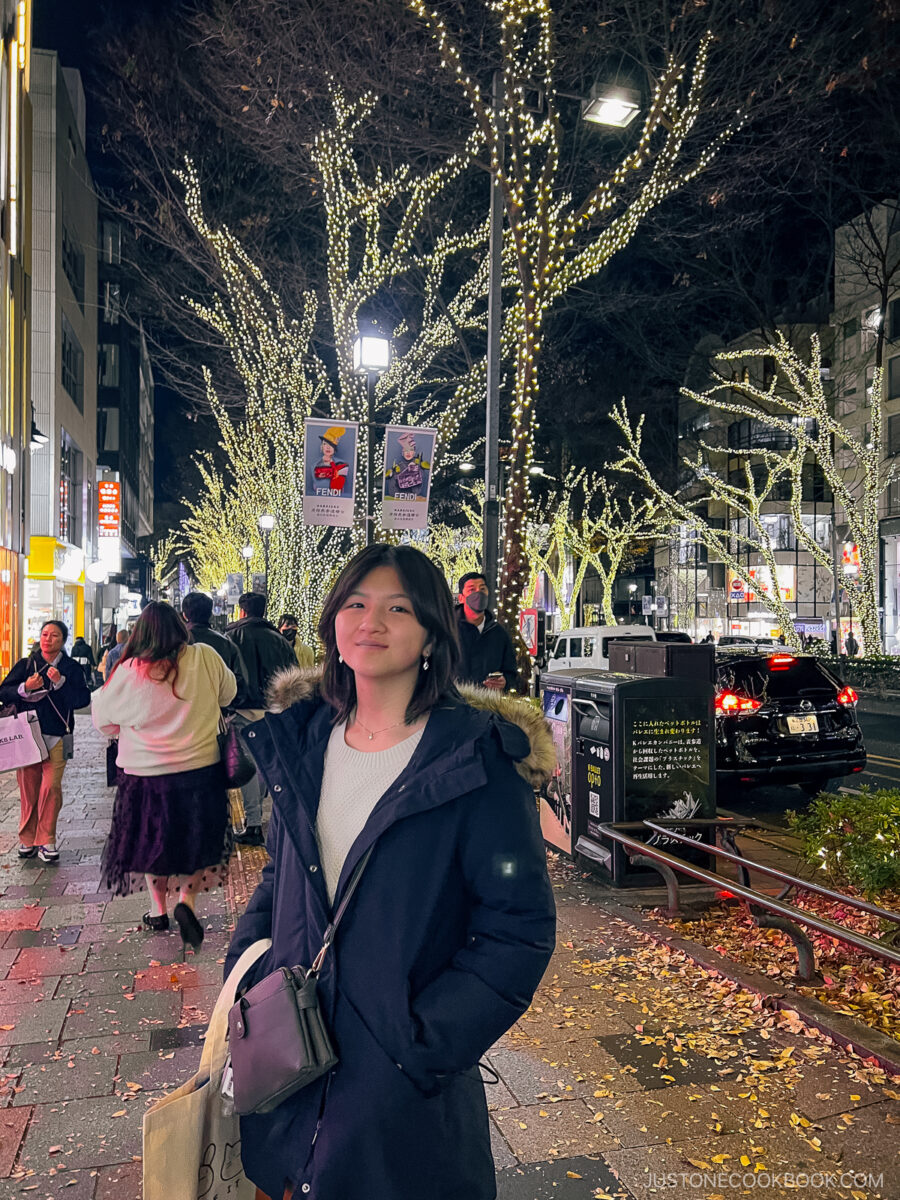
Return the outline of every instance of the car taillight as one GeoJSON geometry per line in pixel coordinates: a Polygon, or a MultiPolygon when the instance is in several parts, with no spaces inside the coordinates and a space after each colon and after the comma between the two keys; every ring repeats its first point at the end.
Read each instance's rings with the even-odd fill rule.
{"type": "Polygon", "coordinates": [[[848,685],[843,688],[838,694],[836,698],[839,704],[847,706],[855,705],[858,700],[858,695],[852,687],[848,685]]]}
{"type": "Polygon", "coordinates": [[[715,706],[716,712],[725,715],[733,715],[743,712],[755,711],[761,707],[762,702],[754,698],[740,695],[730,691],[717,693],[715,700],[715,706]]]}
{"type": "Polygon", "coordinates": [[[769,668],[773,671],[789,669],[793,664],[795,660],[793,655],[785,654],[779,654],[769,657],[769,668]]]}

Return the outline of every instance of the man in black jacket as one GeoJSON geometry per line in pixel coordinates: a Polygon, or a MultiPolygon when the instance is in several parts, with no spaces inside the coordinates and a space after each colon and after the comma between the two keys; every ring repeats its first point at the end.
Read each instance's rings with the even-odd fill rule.
{"type": "Polygon", "coordinates": [[[229,638],[211,629],[210,621],[214,604],[208,594],[200,592],[190,592],[182,600],[182,614],[190,632],[193,642],[207,644],[215,650],[234,674],[237,681],[237,692],[230,707],[236,709],[248,707],[249,703],[246,670],[241,652],[236,644],[229,638]]]}
{"type": "Polygon", "coordinates": [[[25,860],[36,855],[46,864],[55,864],[60,859],[56,844],[57,819],[62,805],[62,779],[67,759],[71,757],[75,710],[89,706],[90,696],[81,665],[66,655],[64,647],[69,631],[62,621],[48,620],[42,627],[39,642],[28,657],[18,661],[0,685],[0,703],[14,705],[18,712],[36,711],[42,736],[49,752],[46,760],[17,770],[21,807],[18,856],[25,860]]]}
{"type": "MultiPolygon", "coordinates": [[[[265,619],[266,597],[257,593],[245,593],[239,597],[240,619],[226,627],[226,633],[240,652],[245,667],[246,689],[246,701],[237,711],[234,721],[239,729],[259,719],[265,714],[267,688],[270,680],[277,671],[296,665],[296,660],[291,646],[272,624],[265,619]]],[[[242,788],[245,817],[244,829],[235,831],[235,839],[245,845],[263,845],[262,820],[262,796],[258,775],[242,788]]]]}
{"type": "Polygon", "coordinates": [[[515,686],[517,675],[515,652],[509,635],[488,610],[489,589],[485,577],[478,572],[470,572],[460,577],[458,589],[457,625],[461,651],[460,682],[471,683],[497,690],[509,690],[515,686]]]}

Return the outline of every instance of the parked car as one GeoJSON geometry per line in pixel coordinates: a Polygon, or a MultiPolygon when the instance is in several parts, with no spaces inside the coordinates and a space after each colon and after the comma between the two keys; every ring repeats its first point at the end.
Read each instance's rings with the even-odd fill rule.
{"type": "Polygon", "coordinates": [[[678,630],[656,630],[656,640],[662,642],[670,642],[688,644],[693,644],[693,640],[687,632],[678,630]]]}
{"type": "Polygon", "coordinates": [[[758,785],[777,782],[798,784],[809,796],[836,786],[844,776],[865,770],[866,753],[856,711],[857,694],[826,665],[811,655],[736,649],[716,652],[716,719],[717,775],[721,798],[727,802],[727,784],[758,785]]]}
{"type": "Polygon", "coordinates": [[[774,647],[781,644],[771,637],[756,637],[749,635],[744,635],[735,634],[731,635],[722,635],[717,644],[720,647],[737,646],[770,646],[774,647]]]}
{"type": "Polygon", "coordinates": [[[646,641],[656,641],[656,634],[649,625],[607,625],[575,628],[562,631],[558,636],[545,670],[551,671],[569,668],[598,669],[609,670],[608,647],[611,640],[636,639],[646,641]]]}

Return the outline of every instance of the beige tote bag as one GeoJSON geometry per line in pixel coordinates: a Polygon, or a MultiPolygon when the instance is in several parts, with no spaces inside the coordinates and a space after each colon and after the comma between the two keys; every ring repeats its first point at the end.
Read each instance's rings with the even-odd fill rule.
{"type": "Polygon", "coordinates": [[[244,1200],[255,1200],[256,1188],[244,1175],[241,1162],[239,1118],[234,1114],[226,1116],[220,1089],[226,1058],[227,1015],[235,1002],[237,988],[243,976],[271,945],[271,939],[263,939],[254,943],[242,954],[229,975],[216,1002],[208,1027],[198,1072],[188,1081],[147,1110],[143,1119],[143,1200],[244,1200]]]}

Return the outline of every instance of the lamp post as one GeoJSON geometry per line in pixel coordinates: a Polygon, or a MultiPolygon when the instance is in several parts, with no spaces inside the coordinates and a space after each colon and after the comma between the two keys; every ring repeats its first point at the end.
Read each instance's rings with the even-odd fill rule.
{"type": "MultiPolygon", "coordinates": [[[[487,376],[485,418],[485,493],[483,513],[483,538],[482,569],[491,591],[497,589],[499,582],[500,497],[502,490],[500,476],[499,441],[501,332],[502,328],[502,253],[504,214],[504,199],[500,176],[505,157],[506,130],[504,117],[506,101],[503,72],[498,70],[493,75],[492,102],[496,135],[495,153],[492,160],[489,220],[489,262],[487,348],[486,354],[487,376]]],[[[556,94],[581,102],[581,118],[590,123],[615,128],[625,128],[641,109],[639,93],[613,85],[595,85],[588,100],[562,92],[556,94]]]]}
{"type": "Polygon", "coordinates": [[[244,579],[244,591],[247,592],[250,590],[248,581],[249,573],[249,564],[253,554],[253,547],[249,543],[244,545],[241,551],[241,555],[245,562],[244,579]]]}
{"type": "Polygon", "coordinates": [[[264,552],[264,566],[266,581],[266,593],[268,594],[270,590],[269,577],[269,547],[271,534],[276,524],[276,515],[269,513],[264,513],[259,516],[257,524],[262,536],[264,552]]]}
{"type": "Polygon", "coordinates": [[[390,365],[390,340],[377,334],[359,335],[354,344],[354,370],[367,376],[367,426],[365,543],[369,546],[374,541],[375,499],[374,402],[377,379],[390,365]]]}

